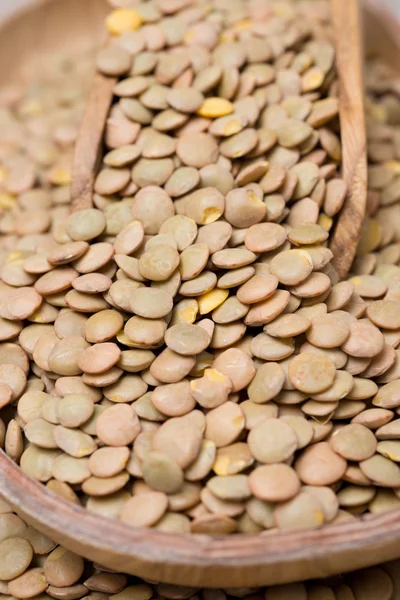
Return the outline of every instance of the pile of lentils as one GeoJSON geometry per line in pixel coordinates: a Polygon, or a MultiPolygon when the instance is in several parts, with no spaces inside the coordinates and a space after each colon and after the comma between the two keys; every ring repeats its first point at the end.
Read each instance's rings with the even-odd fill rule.
{"type": "Polygon", "coordinates": [[[149,600],[232,600],[240,599],[253,600],[397,600],[400,596],[400,561],[389,562],[381,566],[321,580],[278,585],[261,588],[231,588],[225,589],[193,588],[144,580],[111,570],[99,564],[90,562],[60,546],[24,522],[4,502],[0,501],[0,599],[5,600],[23,600],[31,598],[38,600],[149,600]]]}
{"type": "Polygon", "coordinates": [[[2,265],[0,269],[0,363],[1,445],[22,470],[55,493],[98,514],[134,525],[181,533],[260,533],[265,530],[313,528],[400,506],[400,355],[400,218],[400,106],[398,87],[383,65],[370,64],[367,112],[370,160],[368,214],[350,279],[339,282],[330,263],[329,232],[346,196],[346,186],[339,176],[341,152],[333,45],[329,40],[329,3],[316,1],[216,0],[210,3],[181,0],[157,0],[114,10],[106,20],[112,43],[96,57],[101,72],[120,77],[115,87],[116,100],[106,125],[104,165],[95,182],[94,207],[69,214],[70,160],[83,93],[84,68],[69,64],[34,88],[4,92],[1,115],[10,139],[1,145],[2,265]],[[34,142],[43,150],[28,152],[34,142]]]}

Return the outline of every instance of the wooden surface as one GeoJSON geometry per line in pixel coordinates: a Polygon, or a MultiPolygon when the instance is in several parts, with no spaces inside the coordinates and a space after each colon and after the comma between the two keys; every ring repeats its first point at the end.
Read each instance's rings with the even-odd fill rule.
{"type": "Polygon", "coordinates": [[[342,146],[342,175],[348,186],[348,195],[338,218],[330,243],[334,255],[332,263],[341,279],[346,277],[354,259],[365,214],[367,191],[367,166],[365,120],[364,115],[364,91],[362,71],[363,67],[363,54],[361,32],[361,17],[358,0],[331,0],[331,9],[336,51],[336,62],[339,80],[339,110],[342,146]]]}
{"type": "MultiPolygon", "coordinates": [[[[236,587],[265,585],[294,580],[313,578],[356,569],[400,556],[400,510],[376,516],[371,516],[349,524],[329,525],[320,529],[255,536],[232,536],[213,538],[202,536],[179,536],[151,530],[130,528],[125,525],[90,514],[83,509],[61,500],[38,483],[31,480],[0,451],[0,495],[34,526],[70,549],[86,557],[118,570],[154,580],[204,587],[236,587]]],[[[78,24],[70,22],[70,10],[83,19],[87,7],[105,9],[100,0],[49,0],[38,9],[40,17],[31,12],[10,24],[9,29],[0,36],[0,73],[3,81],[8,78],[2,69],[9,58],[20,73],[26,72],[26,47],[39,52],[60,48],[78,34],[87,40],[94,31],[99,15],[86,18],[86,33],[82,21],[78,24]],[[16,55],[9,52],[13,42],[16,55]],[[26,33],[32,27],[38,27],[37,31],[26,33]],[[58,36],[53,30],[59,26],[58,36]]],[[[384,45],[392,56],[397,50],[397,59],[400,66],[400,27],[380,13],[381,23],[373,11],[367,15],[366,24],[372,33],[377,32],[386,39],[371,40],[369,46],[372,52],[379,51],[384,45]]],[[[37,57],[29,57],[30,64],[39,64],[37,57]]]]}

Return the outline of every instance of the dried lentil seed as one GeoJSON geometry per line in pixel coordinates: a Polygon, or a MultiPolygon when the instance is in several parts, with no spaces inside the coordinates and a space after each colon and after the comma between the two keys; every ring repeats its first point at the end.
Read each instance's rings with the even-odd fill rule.
{"type": "MultiPolygon", "coordinates": [[[[54,227],[50,224],[53,199],[35,197],[35,212],[27,201],[42,189],[19,193],[32,179],[32,165],[24,162],[27,175],[17,183],[15,173],[6,186],[17,193],[15,202],[25,213],[27,226],[17,217],[16,236],[33,233],[47,239],[21,239],[21,249],[1,271],[5,287],[0,289],[1,338],[14,339],[21,331],[20,344],[28,356],[22,363],[13,350],[5,365],[13,363],[27,374],[29,359],[42,387],[51,392],[56,376],[54,398],[23,395],[21,373],[3,383],[5,402],[20,395],[18,410],[30,437],[37,435],[37,420],[45,420],[46,431],[79,428],[94,441],[98,421],[117,401],[135,413],[141,424],[129,413],[134,428],[112,471],[94,473],[84,489],[100,494],[126,482],[123,463],[134,441],[130,470],[140,475],[149,440],[185,471],[185,478],[200,482],[213,470],[220,477],[262,469],[254,460],[247,443],[249,433],[273,418],[293,429],[300,461],[311,442],[334,444],[347,428],[359,423],[369,433],[393,419],[397,404],[397,303],[395,247],[385,254],[385,245],[395,243],[390,211],[368,225],[358,252],[375,252],[354,266],[356,293],[351,279],[331,287],[326,267],[333,256],[323,243],[345,196],[345,185],[336,172],[342,155],[335,120],[338,108],[333,71],[333,47],[328,43],[300,39],[286,51],[278,37],[264,31],[266,23],[255,14],[263,8],[251,5],[247,16],[213,7],[209,17],[180,1],[129,7],[124,20],[118,12],[109,21],[117,50],[99,56],[104,70],[133,65],[131,74],[114,89],[123,101],[112,108],[105,138],[110,149],[97,182],[98,190],[116,197],[94,197],[95,208],[68,217],[66,190],[54,190],[54,227]],[[87,352],[85,343],[116,345],[120,352],[115,366],[89,365],[82,377],[79,356],[87,352]],[[196,349],[185,343],[192,353],[185,358],[177,330],[185,328],[205,339],[196,349]],[[326,366],[304,377],[299,366],[305,355],[326,366]],[[306,272],[287,259],[293,251],[310,255],[306,272]],[[300,413],[322,414],[336,406],[331,422],[309,421],[300,413]],[[147,264],[148,256],[170,263],[166,273],[158,280],[159,269],[147,264]],[[223,418],[238,417],[223,439],[223,418]],[[170,391],[183,389],[183,398],[172,407],[170,391]],[[55,323],[39,329],[21,324],[26,316],[32,323],[55,323]],[[264,332],[246,336],[247,326],[264,326],[264,332]],[[86,399],[75,413],[74,394],[86,399]],[[142,129],[128,117],[155,126],[142,129]],[[167,297],[152,297],[154,291],[167,293],[167,297]],[[183,285],[176,267],[180,261],[183,285]]],[[[322,520],[309,512],[302,491],[299,500],[277,510],[251,498],[247,505],[263,507],[262,517],[254,510],[244,515],[242,505],[234,507],[238,519],[196,511],[174,524],[167,509],[159,526],[210,533],[273,527],[275,511],[279,527],[299,526],[302,518],[313,527],[322,520]]],[[[45,482],[65,463],[83,467],[104,451],[119,457],[120,447],[108,442],[88,458],[76,458],[34,446],[24,451],[20,466],[45,482]]],[[[395,175],[387,162],[383,174],[372,167],[372,188],[381,191],[383,211],[388,211],[397,198],[395,175]]],[[[128,497],[115,490],[109,504],[89,504],[118,518],[128,497]]],[[[9,428],[7,450],[17,456],[23,448],[21,430],[16,420],[9,428]]],[[[378,459],[397,455],[396,436],[379,442],[378,459]]],[[[299,22],[305,17],[292,7],[279,15],[284,30],[293,14],[299,22]]],[[[205,499],[209,507],[230,510],[212,491],[205,499]]],[[[54,488],[76,502],[78,498],[65,482],[55,482],[54,488]]],[[[387,155],[389,143],[372,142],[371,156],[387,155]]],[[[351,465],[342,477],[345,481],[369,483],[365,475],[350,473],[351,465]]],[[[53,168],[46,177],[52,186],[69,176],[53,168]]],[[[60,126],[54,135],[64,144],[75,135],[60,126]]],[[[317,496],[325,522],[337,518],[332,507],[328,518],[322,497],[317,496]]],[[[369,211],[380,210],[377,195],[369,201],[369,211]]],[[[77,469],[68,478],[82,478],[77,469]]],[[[46,434],[37,443],[48,443],[46,434]]]]}

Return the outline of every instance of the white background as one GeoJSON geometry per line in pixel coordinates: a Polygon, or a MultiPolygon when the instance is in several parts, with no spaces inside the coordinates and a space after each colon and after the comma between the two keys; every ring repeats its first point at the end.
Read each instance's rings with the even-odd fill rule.
{"type": "MultiPolygon", "coordinates": [[[[10,13],[16,10],[22,6],[24,6],[32,2],[32,0],[0,0],[0,20],[6,16],[10,13]]],[[[397,12],[400,17],[400,0],[384,0],[392,9],[397,12]]],[[[81,1],[84,2],[84,0],[81,1]]]]}

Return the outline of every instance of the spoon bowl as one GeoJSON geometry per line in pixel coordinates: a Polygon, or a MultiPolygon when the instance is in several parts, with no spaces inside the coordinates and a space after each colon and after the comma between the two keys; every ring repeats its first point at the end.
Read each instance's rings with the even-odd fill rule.
{"type": "MultiPolygon", "coordinates": [[[[346,0],[331,0],[331,9],[336,51],[336,62],[340,87],[339,110],[343,158],[342,175],[348,187],[347,199],[337,221],[334,233],[331,237],[331,246],[334,256],[332,263],[340,279],[345,278],[349,271],[355,255],[365,214],[367,191],[367,170],[362,65],[362,46],[360,20],[360,10],[358,0],[350,3],[346,0]]],[[[76,144],[72,174],[72,203],[75,210],[92,207],[94,180],[100,168],[103,148],[103,136],[107,116],[113,100],[113,89],[117,79],[96,74],[93,80],[82,123],[76,144]]]]}
{"type": "MultiPolygon", "coordinates": [[[[68,503],[25,475],[19,467],[0,450],[0,496],[33,526],[69,549],[89,559],[111,568],[147,579],[197,587],[250,587],[323,577],[368,566],[398,557],[400,553],[400,509],[379,515],[362,517],[357,521],[325,526],[319,529],[284,532],[269,531],[257,536],[240,535],[212,537],[201,535],[186,535],[168,534],[152,529],[139,529],[92,514],[80,507],[68,503]]],[[[78,44],[95,35],[100,38],[101,22],[105,13],[105,4],[99,0],[46,0],[18,16],[6,25],[0,36],[0,63],[13,54],[15,72],[22,74],[29,70],[26,54],[26,31],[36,27],[31,47],[35,52],[36,65],[40,65],[40,54],[78,44]],[[13,42],[14,55],[10,50],[13,42]],[[58,37],[54,32],[58,26],[58,37]]],[[[367,4],[364,13],[366,30],[370,32],[367,49],[384,59],[397,60],[400,65],[400,25],[373,4],[367,4]]],[[[92,185],[89,178],[74,199],[91,204],[92,185]]],[[[107,103],[102,95],[102,100],[95,122],[102,124],[107,113],[107,103]]],[[[90,153],[90,162],[98,156],[98,151],[90,153]]],[[[108,79],[110,103],[112,85],[108,79]]],[[[365,185],[364,173],[359,185],[365,185]]],[[[100,78],[97,85],[101,88],[103,83],[100,78]]],[[[360,170],[364,161],[359,157],[360,170]]],[[[101,130],[98,139],[100,145],[102,134],[101,130]]],[[[95,161],[90,175],[95,172],[95,161]]],[[[2,76],[2,84],[7,78],[2,76]]]]}

